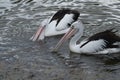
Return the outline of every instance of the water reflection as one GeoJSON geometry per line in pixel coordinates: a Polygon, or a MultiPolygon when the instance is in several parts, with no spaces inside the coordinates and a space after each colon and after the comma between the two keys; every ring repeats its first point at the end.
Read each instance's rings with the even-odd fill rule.
{"type": "Polygon", "coordinates": [[[14,1],[16,0],[11,0],[13,4],[19,3],[23,0],[18,0],[14,1]]]}
{"type": "Polygon", "coordinates": [[[60,8],[70,8],[79,10],[81,14],[81,17],[79,17],[83,22],[85,26],[85,36],[89,36],[97,32],[107,29],[115,27],[118,30],[120,30],[120,26],[119,28],[120,22],[120,10],[119,12],[120,5],[119,7],[120,1],[118,0],[110,1],[112,0],[107,1],[101,0],[49,0],[0,0],[0,61],[1,59],[0,65],[1,73],[2,79],[6,80],[12,78],[11,80],[22,79],[20,78],[26,79],[31,78],[28,76],[35,75],[32,79],[36,79],[37,80],[41,78],[41,79],[46,80],[52,80],[54,79],[59,80],[63,79],[68,80],[81,80],[79,79],[86,80],[119,80],[120,73],[119,75],[120,68],[119,70],[120,64],[119,53],[117,54],[101,55],[83,55],[72,53],[69,50],[67,41],[58,53],[52,53],[50,52],[50,48],[55,46],[54,45],[57,43],[61,36],[55,37],[50,37],[46,39],[45,43],[42,44],[38,42],[33,42],[28,40],[33,34],[36,30],[40,24],[40,22],[44,19],[49,17],[54,13],[60,8]]]}
{"type": "Polygon", "coordinates": [[[21,2],[29,3],[33,1],[34,0],[11,0],[12,2],[12,4],[17,4],[21,2]]]}

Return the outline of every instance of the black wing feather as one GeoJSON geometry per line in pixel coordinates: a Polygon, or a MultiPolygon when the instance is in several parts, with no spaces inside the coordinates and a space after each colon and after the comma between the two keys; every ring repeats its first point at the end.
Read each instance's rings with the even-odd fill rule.
{"type": "Polygon", "coordinates": [[[102,39],[105,41],[106,45],[105,47],[108,48],[112,48],[119,47],[117,45],[113,45],[113,43],[118,42],[120,42],[120,37],[114,33],[118,32],[114,30],[116,29],[113,28],[111,29],[109,29],[105,31],[98,33],[95,34],[89,38],[88,37],[88,41],[90,41],[102,39]]]}
{"type": "Polygon", "coordinates": [[[65,15],[66,14],[74,14],[73,19],[75,22],[77,20],[80,14],[77,10],[71,10],[67,8],[63,8],[65,9],[62,9],[55,13],[49,23],[54,20],[58,20],[57,21],[56,27],[57,25],[60,21],[65,15]]]}

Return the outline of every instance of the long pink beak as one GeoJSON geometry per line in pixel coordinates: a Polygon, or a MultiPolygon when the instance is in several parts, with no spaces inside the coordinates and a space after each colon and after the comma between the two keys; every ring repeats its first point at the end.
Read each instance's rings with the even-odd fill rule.
{"type": "Polygon", "coordinates": [[[66,41],[73,35],[75,34],[77,30],[74,28],[70,28],[70,30],[62,37],[53,50],[53,52],[57,52],[57,51],[62,44],[66,41]]]}
{"type": "Polygon", "coordinates": [[[39,28],[35,34],[29,39],[33,41],[39,40],[39,38],[41,35],[45,27],[39,27],[39,28]]]}

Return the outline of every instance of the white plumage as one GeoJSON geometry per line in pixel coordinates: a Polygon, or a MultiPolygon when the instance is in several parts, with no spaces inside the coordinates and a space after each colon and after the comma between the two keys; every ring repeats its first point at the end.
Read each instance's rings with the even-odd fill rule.
{"type": "Polygon", "coordinates": [[[120,45],[116,43],[120,42],[120,37],[114,33],[117,31],[114,32],[113,29],[111,29],[98,33],[97,33],[90,37],[80,42],[79,40],[80,43],[77,43],[80,38],[82,37],[83,33],[84,27],[82,23],[83,22],[77,21],[73,23],[71,28],[63,37],[58,43],[54,49],[53,51],[57,51],[57,50],[61,45],[61,44],[72,36],[73,36],[70,41],[69,46],[69,47],[72,52],[79,53],[94,54],[105,54],[109,53],[120,52],[120,45]]]}

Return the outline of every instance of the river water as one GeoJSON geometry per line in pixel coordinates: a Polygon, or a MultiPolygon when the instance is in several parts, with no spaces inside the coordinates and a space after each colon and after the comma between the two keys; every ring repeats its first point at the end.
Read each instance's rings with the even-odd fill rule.
{"type": "Polygon", "coordinates": [[[44,19],[49,17],[54,13],[61,8],[65,8],[76,9],[81,12],[79,19],[84,23],[85,27],[85,31],[84,35],[88,37],[89,36],[95,33],[111,28],[115,28],[119,30],[118,34],[120,34],[120,2],[119,0],[0,0],[0,80],[120,80],[120,54],[118,53],[114,54],[98,55],[83,55],[77,54],[70,52],[68,46],[68,42],[62,46],[58,53],[51,53],[51,48],[54,47],[59,40],[62,36],[50,37],[46,38],[46,39],[43,43],[37,42],[33,42],[29,40],[40,24],[40,22],[44,19]]]}

